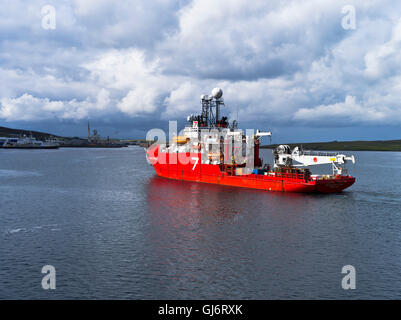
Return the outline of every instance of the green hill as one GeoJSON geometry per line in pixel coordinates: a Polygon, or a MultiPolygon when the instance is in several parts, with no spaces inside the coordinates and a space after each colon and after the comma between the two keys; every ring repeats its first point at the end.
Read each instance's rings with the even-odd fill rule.
{"type": "MultiPolygon", "coordinates": [[[[302,145],[304,149],[318,150],[349,151],[401,151],[401,140],[381,140],[379,141],[340,141],[324,142],[302,143],[293,143],[289,144],[291,148],[302,145]]],[[[265,148],[272,149],[278,146],[277,144],[261,146],[261,148],[265,148]]]]}
{"type": "Polygon", "coordinates": [[[50,137],[56,137],[56,136],[51,134],[37,131],[24,130],[20,129],[14,129],[0,126],[0,137],[9,137],[22,135],[26,135],[28,136],[32,134],[32,136],[39,140],[46,139],[50,137]]]}

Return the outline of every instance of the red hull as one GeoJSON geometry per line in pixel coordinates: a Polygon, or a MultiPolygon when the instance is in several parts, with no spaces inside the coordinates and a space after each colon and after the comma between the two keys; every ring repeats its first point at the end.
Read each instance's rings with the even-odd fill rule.
{"type": "MultiPolygon", "coordinates": [[[[230,175],[221,171],[219,165],[207,164],[201,164],[200,153],[188,153],[182,156],[187,159],[190,159],[188,164],[183,164],[170,158],[168,153],[162,154],[148,150],[148,158],[153,165],[157,175],[163,177],[178,180],[193,181],[231,186],[284,192],[304,192],[311,193],[315,192],[324,193],[328,193],[339,192],[349,187],[355,182],[355,178],[351,176],[337,176],[334,178],[321,180],[313,179],[305,179],[303,174],[290,174],[274,172],[270,172],[266,175],[251,174],[247,175],[230,175]]],[[[178,158],[181,155],[177,154],[178,158]]]]}

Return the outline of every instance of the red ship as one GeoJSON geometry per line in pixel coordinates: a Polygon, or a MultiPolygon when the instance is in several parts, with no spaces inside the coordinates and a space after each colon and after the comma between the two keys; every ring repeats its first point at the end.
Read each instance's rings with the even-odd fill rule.
{"type": "Polygon", "coordinates": [[[158,176],[172,179],[210,183],[230,186],[260,189],[268,191],[295,192],[309,192],[328,193],[339,192],[349,187],[355,182],[355,178],[347,174],[343,164],[347,162],[355,163],[354,156],[346,156],[342,154],[310,151],[305,151],[297,147],[292,150],[286,145],[281,145],[273,150],[274,160],[273,168],[268,164],[263,165],[263,161],[259,156],[260,137],[271,136],[271,132],[263,132],[257,131],[247,135],[242,130],[238,128],[235,119],[230,126],[227,117],[220,117],[220,108],[224,103],[221,89],[215,88],[210,95],[201,95],[202,113],[199,115],[192,115],[187,118],[189,125],[182,130],[181,134],[176,136],[167,144],[162,141],[158,141],[150,146],[146,151],[147,161],[152,164],[158,176]],[[331,164],[334,172],[324,175],[313,175],[307,167],[321,164],[331,164]]]}

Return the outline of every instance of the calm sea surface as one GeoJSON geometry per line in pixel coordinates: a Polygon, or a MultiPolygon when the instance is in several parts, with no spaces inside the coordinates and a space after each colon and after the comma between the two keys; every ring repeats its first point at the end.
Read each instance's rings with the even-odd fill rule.
{"type": "MultiPolygon", "coordinates": [[[[156,177],[152,168],[146,162],[143,148],[132,147],[120,149],[0,150],[0,298],[110,299],[306,299],[401,298],[401,153],[383,152],[354,152],[357,162],[354,174],[357,178],[355,185],[342,193],[327,195],[288,194],[168,180],[156,177]],[[341,267],[349,264],[356,268],[356,289],[344,291],[341,286],[341,267]],[[56,290],[42,290],[43,265],[53,265],[56,269],[56,290]]],[[[271,150],[263,150],[263,156],[271,161],[271,150]]]]}

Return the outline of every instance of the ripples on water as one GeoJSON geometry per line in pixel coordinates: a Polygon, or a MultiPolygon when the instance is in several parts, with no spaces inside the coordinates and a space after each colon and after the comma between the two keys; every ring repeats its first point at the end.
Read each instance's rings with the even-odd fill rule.
{"type": "MultiPolygon", "coordinates": [[[[345,192],[331,195],[314,195],[271,193],[262,191],[169,180],[156,177],[146,162],[142,147],[119,149],[66,149],[46,151],[0,150],[0,298],[102,298],[137,299],[207,299],[342,298],[400,298],[401,286],[400,234],[401,176],[398,153],[357,152],[356,184],[345,192]],[[47,264],[55,265],[57,273],[57,288],[54,292],[41,290],[41,267],[47,264]],[[355,265],[357,272],[357,290],[341,290],[341,267],[347,264],[355,265]]],[[[270,150],[263,155],[271,161],[270,150]]]]}

